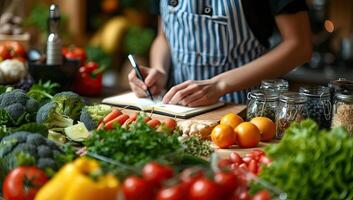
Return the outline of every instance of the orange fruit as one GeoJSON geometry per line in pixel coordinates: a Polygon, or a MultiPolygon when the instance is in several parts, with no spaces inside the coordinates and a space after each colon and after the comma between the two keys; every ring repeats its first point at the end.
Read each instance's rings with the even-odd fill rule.
{"type": "Polygon", "coordinates": [[[242,148],[249,148],[256,147],[257,145],[260,141],[261,136],[260,134],[260,130],[253,124],[249,122],[243,122],[236,127],[234,131],[235,132],[237,144],[242,148]]]}
{"type": "Polygon", "coordinates": [[[263,141],[268,142],[272,140],[276,134],[276,126],[274,122],[270,119],[266,117],[254,117],[250,122],[257,126],[257,127],[260,131],[261,137],[261,141],[263,141]]]}
{"type": "Polygon", "coordinates": [[[235,145],[236,138],[233,130],[232,127],[228,126],[229,125],[219,124],[221,125],[217,125],[212,131],[211,136],[212,141],[219,147],[222,148],[226,148],[232,146],[234,143],[235,145]]]}
{"type": "Polygon", "coordinates": [[[240,117],[240,116],[233,113],[229,113],[225,115],[221,118],[220,123],[221,124],[227,125],[232,127],[233,129],[241,123],[245,121],[240,117]]]}

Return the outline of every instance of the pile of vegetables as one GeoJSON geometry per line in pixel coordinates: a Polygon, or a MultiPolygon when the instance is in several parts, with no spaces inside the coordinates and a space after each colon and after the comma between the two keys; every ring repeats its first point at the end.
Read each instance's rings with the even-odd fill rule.
{"type": "MultiPolygon", "coordinates": [[[[330,131],[323,130],[319,131],[319,126],[311,120],[307,120],[300,123],[293,123],[286,131],[283,137],[279,144],[268,146],[265,150],[267,154],[273,161],[269,167],[264,168],[262,173],[258,176],[268,182],[284,190],[288,195],[289,199],[299,199],[303,200],[318,199],[336,200],[341,199],[353,199],[353,161],[353,138],[342,128],[337,128],[330,131]]],[[[258,189],[255,183],[253,190],[258,189]]]]}
{"type": "Polygon", "coordinates": [[[113,129],[100,129],[96,131],[84,142],[83,142],[89,152],[108,157],[119,162],[130,165],[141,165],[153,160],[163,157],[168,158],[177,151],[182,149],[182,146],[177,137],[177,136],[170,135],[162,132],[159,132],[145,123],[141,115],[137,120],[137,122],[132,124],[127,128],[121,126],[117,126],[113,129]]]}
{"type": "Polygon", "coordinates": [[[17,132],[3,138],[0,143],[0,177],[1,183],[7,173],[11,170],[19,166],[36,166],[46,171],[48,175],[52,175],[56,171],[66,162],[70,160],[64,152],[60,149],[58,145],[39,134],[22,131],[21,132],[17,132]]]}

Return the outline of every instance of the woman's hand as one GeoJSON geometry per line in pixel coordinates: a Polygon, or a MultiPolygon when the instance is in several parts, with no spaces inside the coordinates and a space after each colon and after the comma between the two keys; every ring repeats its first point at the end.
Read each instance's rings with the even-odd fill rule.
{"type": "Polygon", "coordinates": [[[218,102],[220,97],[224,95],[219,83],[211,79],[210,80],[194,81],[190,80],[175,86],[170,89],[166,94],[163,99],[163,103],[176,104],[192,107],[202,106],[214,104],[214,103],[218,102]]]}
{"type": "Polygon", "coordinates": [[[149,88],[153,96],[154,95],[155,95],[161,92],[161,91],[164,87],[166,83],[166,74],[160,70],[153,68],[149,68],[140,66],[140,69],[142,74],[145,78],[145,82],[141,81],[137,76],[135,70],[131,70],[128,76],[130,86],[132,90],[136,95],[136,96],[141,98],[147,96],[145,91],[149,88]]]}

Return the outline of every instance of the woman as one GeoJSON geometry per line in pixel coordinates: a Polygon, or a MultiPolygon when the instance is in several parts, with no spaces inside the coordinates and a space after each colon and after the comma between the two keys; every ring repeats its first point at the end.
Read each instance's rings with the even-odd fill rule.
{"type": "Polygon", "coordinates": [[[220,100],[237,103],[244,103],[246,99],[246,90],[258,84],[263,80],[282,76],[298,65],[305,63],[312,57],[311,33],[305,0],[160,0],[159,4],[160,12],[160,24],[158,34],[151,48],[150,59],[151,68],[141,68],[145,76],[145,82],[139,81],[134,71],[130,71],[129,78],[130,86],[138,97],[146,97],[145,91],[148,87],[154,95],[160,93],[167,83],[174,85],[164,96],[163,103],[178,104],[193,107],[213,104],[220,100]],[[282,37],[282,43],[268,52],[268,40],[275,25],[282,37]]]}

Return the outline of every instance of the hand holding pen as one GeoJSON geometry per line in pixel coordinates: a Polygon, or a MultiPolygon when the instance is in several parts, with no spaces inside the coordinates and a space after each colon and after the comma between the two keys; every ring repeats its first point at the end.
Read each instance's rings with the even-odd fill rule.
{"type": "MultiPolygon", "coordinates": [[[[146,97],[150,96],[147,93],[147,89],[149,89],[152,95],[156,95],[160,93],[165,86],[167,76],[161,71],[157,69],[144,67],[138,64],[135,59],[132,59],[129,58],[130,62],[134,60],[135,64],[137,64],[142,76],[144,77],[144,81],[142,81],[139,77],[138,72],[137,72],[134,67],[130,72],[128,76],[129,80],[129,83],[132,90],[136,95],[138,97],[146,97]]],[[[133,56],[130,57],[133,58],[133,56]]]]}

